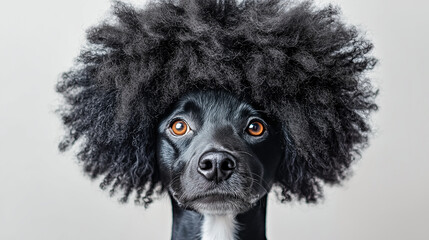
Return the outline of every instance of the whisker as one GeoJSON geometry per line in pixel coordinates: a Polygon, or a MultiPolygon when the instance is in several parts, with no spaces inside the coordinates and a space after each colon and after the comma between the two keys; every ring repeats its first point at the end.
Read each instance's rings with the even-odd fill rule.
{"type": "Polygon", "coordinates": [[[236,151],[236,152],[245,154],[250,156],[252,157],[254,156],[250,153],[245,151],[236,151]]]}
{"type": "Polygon", "coordinates": [[[267,185],[269,184],[261,177],[263,176],[256,174],[258,173],[251,172],[253,178],[253,176],[257,177],[255,178],[260,180],[267,185]]]}

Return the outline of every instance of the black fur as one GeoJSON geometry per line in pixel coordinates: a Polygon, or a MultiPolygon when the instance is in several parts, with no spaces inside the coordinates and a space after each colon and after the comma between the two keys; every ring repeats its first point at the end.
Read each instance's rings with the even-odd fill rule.
{"type": "Polygon", "coordinates": [[[350,164],[358,157],[362,148],[366,145],[370,131],[367,119],[368,114],[377,108],[374,99],[377,93],[363,73],[374,67],[376,60],[368,55],[373,45],[363,38],[355,27],[346,25],[340,18],[338,8],[330,6],[323,8],[316,8],[312,2],[303,2],[295,5],[279,0],[245,0],[238,2],[234,0],[162,0],[150,4],[144,9],[136,9],[129,5],[119,2],[114,5],[115,20],[105,22],[88,31],[88,46],[84,49],[71,70],[63,75],[56,89],[65,97],[66,103],[60,111],[68,133],[59,148],[64,151],[81,139],[78,156],[88,174],[94,178],[103,175],[102,188],[110,188],[112,195],[118,188],[123,190],[123,202],[135,190],[137,202],[150,203],[152,195],[157,186],[163,187],[156,159],[156,130],[159,122],[175,102],[186,93],[199,90],[220,89],[238,96],[257,108],[265,111],[266,115],[282,124],[285,149],[285,157],[276,175],[275,181],[281,192],[281,200],[291,200],[294,196],[312,203],[322,196],[321,183],[337,184],[346,177],[350,164]]]}

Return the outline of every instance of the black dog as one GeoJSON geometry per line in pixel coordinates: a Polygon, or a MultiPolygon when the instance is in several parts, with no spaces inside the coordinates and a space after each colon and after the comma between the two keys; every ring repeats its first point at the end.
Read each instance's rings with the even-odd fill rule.
{"type": "Polygon", "coordinates": [[[189,95],[180,100],[172,112],[161,123],[158,130],[159,141],[158,146],[159,163],[164,183],[173,197],[174,215],[173,235],[178,239],[192,239],[196,236],[203,235],[203,239],[233,239],[235,228],[232,221],[236,214],[246,212],[254,206],[257,206],[245,214],[237,216],[237,224],[247,226],[237,233],[240,239],[265,239],[265,211],[266,195],[272,186],[277,168],[282,158],[283,152],[281,124],[273,122],[262,113],[245,103],[228,94],[221,92],[197,92],[189,95]],[[193,210],[203,214],[206,222],[201,234],[202,216],[181,208],[193,210]],[[229,229],[224,231],[218,229],[223,227],[229,229]]]}
{"type": "Polygon", "coordinates": [[[87,32],[89,44],[81,54],[72,70],[64,74],[56,89],[65,97],[66,103],[60,111],[68,133],[60,145],[62,152],[79,141],[80,149],[78,156],[90,177],[104,176],[101,188],[110,188],[111,194],[121,189],[124,203],[133,192],[137,202],[148,206],[154,193],[167,192],[171,197],[174,211],[172,239],[234,239],[234,234],[241,239],[265,239],[265,214],[267,193],[275,187],[282,202],[295,199],[315,202],[322,197],[322,184],[337,184],[347,177],[348,169],[367,144],[369,132],[368,115],[378,107],[374,102],[377,92],[363,73],[374,67],[376,60],[368,55],[373,45],[363,38],[356,29],[343,23],[338,16],[338,9],[330,6],[318,10],[310,1],[294,5],[277,0],[161,0],[147,5],[145,9],[137,10],[126,4],[116,3],[114,9],[117,20],[105,22],[87,32]]]}

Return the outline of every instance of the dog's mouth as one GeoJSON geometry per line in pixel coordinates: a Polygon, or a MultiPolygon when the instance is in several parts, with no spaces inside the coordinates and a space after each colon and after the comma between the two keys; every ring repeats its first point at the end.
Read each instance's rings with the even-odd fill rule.
{"type": "MultiPolygon", "coordinates": [[[[172,184],[169,187],[169,191],[180,207],[187,209],[196,211],[205,214],[236,214],[244,212],[253,207],[267,192],[265,187],[260,184],[250,184],[250,186],[235,185],[232,187],[230,186],[212,187],[212,189],[207,189],[208,187],[202,187],[195,189],[195,186],[191,186],[187,188],[174,188],[172,184]]],[[[251,182],[255,183],[255,181],[251,182]]]]}
{"type": "Polygon", "coordinates": [[[245,199],[242,198],[232,194],[214,193],[210,193],[206,194],[198,195],[188,200],[188,202],[193,202],[206,203],[210,204],[211,203],[218,202],[233,201],[237,201],[237,202],[241,201],[245,202],[245,199]]]}
{"type": "Polygon", "coordinates": [[[252,205],[249,201],[242,197],[233,194],[225,193],[208,193],[197,195],[183,201],[180,201],[182,206],[189,208],[201,213],[206,214],[223,214],[238,213],[243,212],[249,209],[252,205]]]}

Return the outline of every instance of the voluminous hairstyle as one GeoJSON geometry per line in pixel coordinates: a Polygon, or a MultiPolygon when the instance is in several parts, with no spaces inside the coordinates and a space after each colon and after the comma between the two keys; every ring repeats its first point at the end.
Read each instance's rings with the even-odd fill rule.
{"type": "Polygon", "coordinates": [[[277,171],[276,182],[282,200],[303,199],[313,203],[322,196],[322,183],[335,184],[347,177],[349,165],[360,155],[360,150],[366,145],[370,131],[367,118],[370,112],[377,109],[374,99],[377,94],[364,73],[375,66],[376,60],[368,54],[374,45],[362,37],[357,29],[344,23],[341,19],[338,8],[330,5],[322,8],[316,7],[310,0],[295,4],[278,0],[161,0],[147,4],[142,10],[117,1],[113,6],[114,17],[90,29],[87,34],[88,44],[77,59],[74,68],[63,74],[56,90],[65,97],[65,103],[59,110],[68,133],[58,147],[63,151],[78,142],[79,148],[78,157],[87,173],[92,177],[104,176],[101,187],[110,189],[112,194],[117,190],[121,190],[124,202],[135,191],[137,202],[148,204],[157,186],[164,190],[156,160],[156,131],[158,122],[175,101],[189,91],[216,89],[229,92],[264,111],[283,126],[285,147],[285,159],[277,171]]]}

